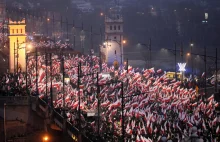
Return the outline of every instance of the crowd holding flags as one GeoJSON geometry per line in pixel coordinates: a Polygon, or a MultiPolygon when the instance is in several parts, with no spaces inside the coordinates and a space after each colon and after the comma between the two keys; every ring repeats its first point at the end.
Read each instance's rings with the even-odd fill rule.
{"type": "MultiPolygon", "coordinates": [[[[186,141],[190,138],[193,128],[196,127],[197,138],[203,138],[212,141],[220,141],[220,121],[215,109],[219,104],[214,99],[213,95],[208,98],[204,101],[201,100],[200,94],[197,94],[195,89],[181,88],[181,82],[168,79],[165,74],[161,69],[156,70],[152,68],[139,71],[129,66],[127,71],[124,66],[115,71],[113,66],[108,66],[104,62],[102,65],[102,71],[98,73],[98,83],[101,87],[100,94],[97,94],[97,78],[92,75],[86,75],[99,71],[99,57],[87,55],[78,56],[78,55],[65,55],[64,66],[65,73],[70,79],[70,83],[63,86],[62,79],[63,75],[61,71],[61,58],[57,55],[53,55],[52,60],[52,67],[45,65],[45,55],[38,55],[38,80],[36,77],[35,57],[28,57],[28,87],[31,92],[36,92],[36,82],[38,82],[38,90],[40,98],[50,98],[49,93],[45,94],[46,90],[50,91],[50,81],[52,81],[52,87],[56,89],[58,93],[56,99],[53,103],[55,108],[62,108],[63,106],[68,109],[67,115],[68,121],[77,127],[77,118],[81,120],[81,124],[82,130],[86,133],[95,134],[98,132],[97,127],[97,121],[89,119],[85,114],[89,111],[93,110],[97,110],[99,100],[100,102],[100,131],[100,136],[107,140],[113,138],[119,142],[122,135],[122,115],[125,115],[124,125],[126,134],[125,138],[127,141],[144,142],[156,142],[164,139],[172,141],[186,141]],[[123,92],[125,108],[122,114],[122,97],[121,82],[105,85],[112,80],[119,80],[124,83],[123,92]],[[82,63],[81,70],[80,87],[77,89],[78,77],[78,64],[82,63]],[[115,72],[115,76],[106,78],[102,74],[102,72],[115,72]],[[78,110],[81,109],[81,116],[78,118],[78,110]],[[51,71],[53,76],[49,76],[51,71]],[[48,78],[46,80],[46,74],[48,74],[48,78]],[[64,86],[64,93],[62,90],[64,86]]],[[[25,77],[19,75],[17,78],[17,86],[21,86],[25,88],[25,77]]],[[[8,84],[11,80],[7,74],[3,81],[8,84]]],[[[55,45],[64,48],[66,44],[61,45],[61,41],[55,45]]],[[[44,46],[49,47],[53,47],[48,41],[44,46]]]]}

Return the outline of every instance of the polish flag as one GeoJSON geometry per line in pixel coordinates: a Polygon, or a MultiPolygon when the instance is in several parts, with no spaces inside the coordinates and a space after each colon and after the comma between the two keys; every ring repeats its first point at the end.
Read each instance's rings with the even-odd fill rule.
{"type": "Polygon", "coordinates": [[[193,126],[193,124],[192,123],[188,121],[187,124],[191,129],[193,126]]]}
{"type": "Polygon", "coordinates": [[[162,69],[158,69],[157,72],[159,74],[163,73],[162,72],[162,69]]]}
{"type": "Polygon", "coordinates": [[[205,76],[205,72],[203,72],[201,77],[204,78],[205,76]]]}
{"type": "Polygon", "coordinates": [[[204,130],[207,130],[206,127],[204,119],[203,118],[202,126],[204,130]]]}
{"type": "Polygon", "coordinates": [[[216,130],[216,134],[219,134],[220,132],[220,130],[219,125],[216,130]]]}
{"type": "Polygon", "coordinates": [[[136,140],[135,142],[141,142],[139,135],[137,135],[136,140]]]}

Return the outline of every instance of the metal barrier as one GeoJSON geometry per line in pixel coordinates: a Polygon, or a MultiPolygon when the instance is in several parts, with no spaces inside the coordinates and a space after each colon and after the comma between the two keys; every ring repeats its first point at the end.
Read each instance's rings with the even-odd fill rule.
{"type": "Polygon", "coordinates": [[[67,121],[66,126],[68,135],[75,141],[78,141],[79,130],[73,126],[70,122],[67,121]]]}
{"type": "Polygon", "coordinates": [[[43,100],[39,98],[38,97],[38,101],[40,109],[44,112],[48,111],[47,110],[47,106],[48,106],[46,102],[43,100]]]}
{"type": "MultiPolygon", "coordinates": [[[[77,137],[79,134],[79,130],[75,127],[69,122],[67,120],[67,126],[66,124],[67,128],[67,133],[71,136],[74,141],[77,141],[78,138],[77,137]]],[[[87,135],[82,134],[81,135],[82,142],[91,142],[93,141],[86,136],[87,135]]]]}
{"type": "Polygon", "coordinates": [[[63,116],[62,116],[57,112],[54,110],[54,120],[57,125],[62,129],[63,129],[63,124],[64,120],[63,116]]]}

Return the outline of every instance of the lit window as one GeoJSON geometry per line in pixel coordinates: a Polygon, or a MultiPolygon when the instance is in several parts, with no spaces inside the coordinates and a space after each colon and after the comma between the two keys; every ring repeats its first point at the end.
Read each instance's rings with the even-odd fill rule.
{"type": "Polygon", "coordinates": [[[17,28],[17,32],[18,34],[18,30],[17,28]]]}
{"type": "Polygon", "coordinates": [[[14,29],[12,29],[12,33],[14,34],[14,29]]]}

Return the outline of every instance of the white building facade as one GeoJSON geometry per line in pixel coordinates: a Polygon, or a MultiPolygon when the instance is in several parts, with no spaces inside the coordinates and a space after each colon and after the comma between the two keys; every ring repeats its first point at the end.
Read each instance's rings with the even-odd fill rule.
{"type": "Polygon", "coordinates": [[[123,18],[120,12],[119,8],[115,7],[110,9],[110,13],[109,14],[105,16],[105,41],[102,49],[101,50],[104,55],[104,61],[109,64],[113,64],[114,61],[117,60],[119,64],[123,63],[123,18]]]}

